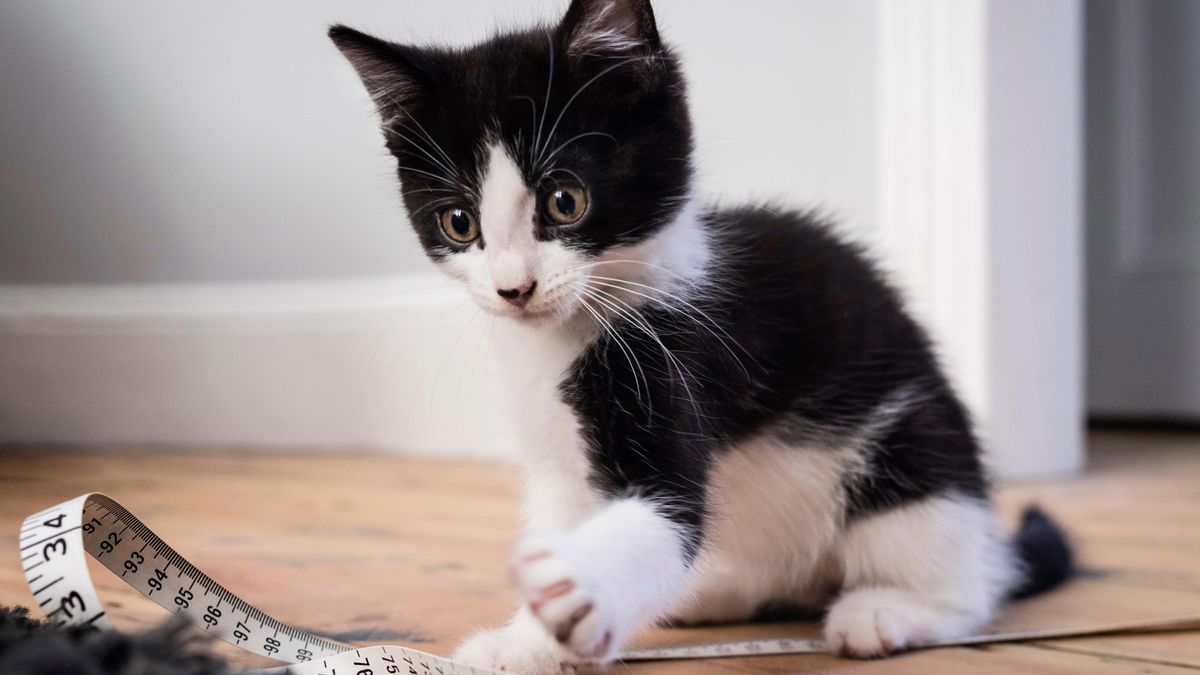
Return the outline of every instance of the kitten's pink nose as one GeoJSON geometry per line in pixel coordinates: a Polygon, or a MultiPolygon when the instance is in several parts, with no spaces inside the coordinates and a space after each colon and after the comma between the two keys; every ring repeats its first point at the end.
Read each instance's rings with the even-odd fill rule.
{"type": "Polygon", "coordinates": [[[526,284],[515,288],[505,289],[497,289],[498,295],[515,306],[520,307],[524,307],[531,299],[536,288],[536,281],[531,281],[526,284]]]}

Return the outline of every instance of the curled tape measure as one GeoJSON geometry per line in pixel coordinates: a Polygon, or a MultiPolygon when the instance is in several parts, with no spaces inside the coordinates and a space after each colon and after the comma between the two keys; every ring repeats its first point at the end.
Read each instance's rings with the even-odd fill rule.
{"type": "Polygon", "coordinates": [[[363,672],[420,675],[464,675],[490,672],[398,645],[358,648],[304,631],[273,618],[225,589],[187,561],[121,505],[103,494],[92,492],[26,518],[19,537],[25,577],[37,603],[50,622],[60,625],[112,629],[87,571],[85,552],[161,607],[187,617],[206,632],[250,652],[291,664],[280,668],[256,671],[263,674],[288,670],[297,675],[331,675],[363,672]]]}
{"type": "MultiPolygon", "coordinates": [[[[340,673],[397,673],[411,675],[480,675],[491,672],[417,650],[398,646],[355,647],[281,623],[225,589],[183,558],[138,519],[114,500],[99,493],[90,493],[27,517],[21,527],[19,544],[26,581],[44,615],[55,625],[112,630],[91,580],[86,563],[85,552],[144,595],[171,612],[184,615],[206,632],[246,650],[290,665],[252,672],[263,675],[288,671],[297,675],[336,675],[340,673]]],[[[823,640],[782,638],[634,649],[621,654],[624,661],[711,658],[738,656],[820,653],[827,651],[823,640]]],[[[1129,624],[986,635],[939,643],[943,646],[1067,637],[1124,631],[1200,629],[1200,615],[1129,624]]]]}

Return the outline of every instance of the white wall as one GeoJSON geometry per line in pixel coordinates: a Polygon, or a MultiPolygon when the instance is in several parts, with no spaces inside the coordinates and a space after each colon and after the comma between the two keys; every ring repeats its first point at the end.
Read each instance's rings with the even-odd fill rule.
{"type": "MultiPolygon", "coordinates": [[[[382,275],[428,269],[403,218],[390,163],[384,155],[369,104],[350,70],[323,34],[331,22],[345,22],[395,39],[467,44],[496,28],[557,19],[567,3],[554,0],[363,0],[341,3],[313,0],[219,0],[199,3],[63,0],[0,3],[0,282],[115,283],[261,280],[382,275]]],[[[863,231],[874,221],[872,0],[763,2],[755,5],[693,0],[660,0],[656,5],[663,31],[682,50],[692,79],[704,185],[719,197],[783,197],[786,202],[823,205],[863,231]]]]}
{"type": "MultiPolygon", "coordinates": [[[[206,3],[199,5],[67,0],[0,6],[0,267],[0,440],[362,445],[440,452],[500,453],[511,447],[504,420],[485,403],[496,385],[479,344],[486,323],[470,304],[422,275],[430,271],[407,230],[368,102],[350,69],[323,36],[329,22],[341,21],[397,39],[438,39],[464,44],[500,27],[558,17],[561,2],[521,0],[206,3]]],[[[841,216],[848,231],[876,246],[940,341],[952,376],[983,423],[984,437],[1002,475],[1059,473],[1080,467],[1078,304],[1078,0],[784,0],[739,4],[710,0],[655,0],[662,29],[687,62],[697,125],[702,187],[724,201],[777,197],[785,204],[816,205],[841,216]]]]}

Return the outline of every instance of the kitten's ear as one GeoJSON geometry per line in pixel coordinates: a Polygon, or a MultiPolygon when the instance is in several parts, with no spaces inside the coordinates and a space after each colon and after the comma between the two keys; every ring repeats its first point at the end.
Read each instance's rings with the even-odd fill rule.
{"type": "Polygon", "coordinates": [[[572,56],[595,55],[648,55],[658,51],[661,45],[652,8],[649,0],[573,0],[562,23],[562,32],[568,54],[572,56]]]}
{"type": "Polygon", "coordinates": [[[402,114],[421,97],[429,93],[430,85],[427,77],[416,64],[414,57],[419,56],[416,50],[382,40],[341,25],[330,27],[328,35],[337,47],[353,66],[371,97],[385,119],[402,114]]]}

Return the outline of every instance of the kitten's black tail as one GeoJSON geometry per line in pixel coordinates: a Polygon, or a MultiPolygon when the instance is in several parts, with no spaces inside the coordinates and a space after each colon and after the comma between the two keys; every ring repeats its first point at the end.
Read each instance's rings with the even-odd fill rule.
{"type": "Polygon", "coordinates": [[[1023,513],[1019,527],[1013,539],[1012,545],[1024,568],[1024,575],[1009,593],[1009,599],[1022,599],[1050,590],[1067,580],[1074,573],[1074,556],[1066,534],[1059,525],[1036,505],[1029,505],[1023,513]]]}

